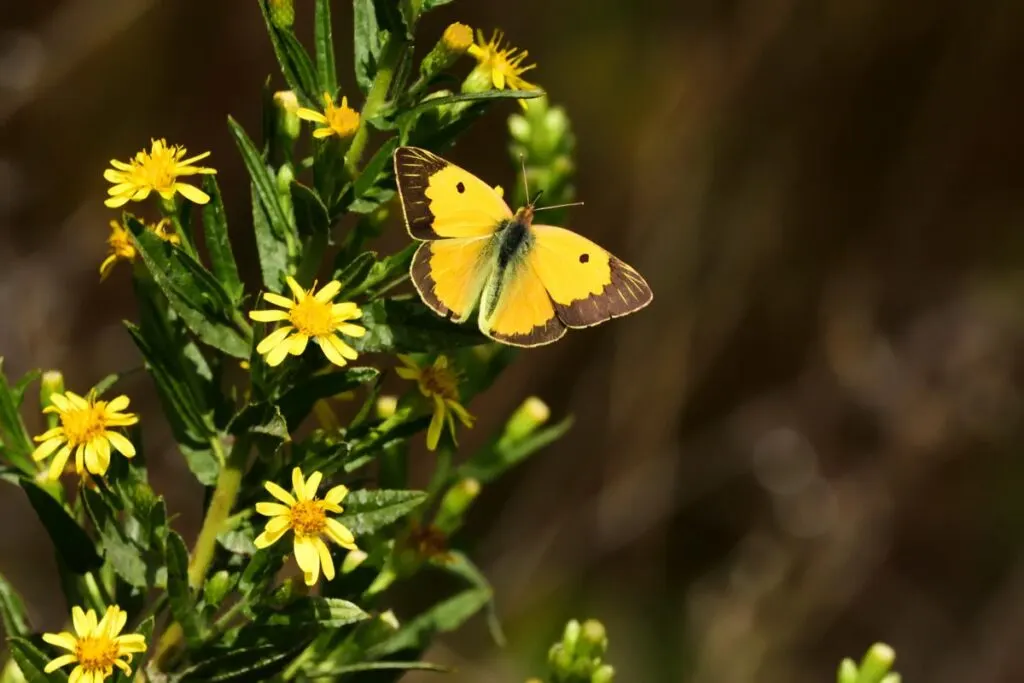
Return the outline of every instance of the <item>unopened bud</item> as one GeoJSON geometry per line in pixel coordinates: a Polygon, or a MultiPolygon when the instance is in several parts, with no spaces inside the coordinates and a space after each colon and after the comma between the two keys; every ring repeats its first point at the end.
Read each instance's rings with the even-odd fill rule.
{"type": "MultiPolygon", "coordinates": [[[[43,372],[41,379],[40,386],[40,405],[43,410],[52,404],[51,397],[54,394],[62,394],[65,389],[63,376],[61,372],[54,370],[43,372]]],[[[47,413],[46,419],[49,430],[57,426],[60,417],[54,413],[47,413]]]]}
{"type": "Polygon", "coordinates": [[[398,400],[396,396],[392,395],[383,395],[378,398],[375,406],[377,417],[381,419],[388,419],[395,415],[398,405],[398,400]]]}
{"type": "Polygon", "coordinates": [[[341,574],[348,574],[352,572],[365,562],[369,555],[364,551],[356,549],[356,550],[349,551],[342,562],[341,569],[341,574]]]}
{"type": "Polygon", "coordinates": [[[858,683],[881,683],[890,671],[895,660],[895,652],[891,647],[883,643],[876,643],[869,649],[862,662],[860,667],[858,683]]]}
{"type": "Polygon", "coordinates": [[[478,480],[471,478],[466,478],[453,485],[446,493],[442,500],[438,514],[433,524],[444,533],[449,534],[453,533],[461,524],[466,511],[481,491],[481,486],[478,480]]]}
{"type": "Polygon", "coordinates": [[[276,27],[282,29],[290,29],[294,23],[295,16],[293,0],[269,0],[269,11],[272,24],[276,27]]]}
{"type": "Polygon", "coordinates": [[[530,435],[550,419],[550,409],[539,397],[529,397],[515,411],[507,423],[501,440],[506,443],[514,443],[520,441],[530,435]]]}
{"type": "Polygon", "coordinates": [[[281,135],[290,141],[297,139],[301,131],[301,122],[297,114],[299,103],[296,94],[290,90],[276,92],[272,98],[278,111],[278,129],[281,135]]]}
{"type": "Polygon", "coordinates": [[[222,570],[217,572],[207,580],[204,586],[203,595],[204,601],[209,605],[213,607],[218,607],[233,586],[232,576],[227,570],[222,570]]]}
{"type": "Polygon", "coordinates": [[[612,683],[615,673],[613,668],[609,665],[601,665],[593,674],[591,677],[591,683],[612,683]]]}

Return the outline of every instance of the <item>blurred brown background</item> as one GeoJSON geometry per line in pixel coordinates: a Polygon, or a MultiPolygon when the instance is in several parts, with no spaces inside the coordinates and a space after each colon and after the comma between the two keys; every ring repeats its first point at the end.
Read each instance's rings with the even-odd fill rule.
{"type": "MultiPolygon", "coordinates": [[[[880,639],[895,645],[906,681],[994,683],[1024,680],[1024,466],[1020,452],[1024,337],[1024,164],[1024,4],[1010,0],[576,0],[485,3],[462,0],[434,13],[420,33],[428,43],[452,20],[506,31],[540,66],[531,74],[572,117],[578,138],[578,191],[586,206],[573,210],[573,228],[596,238],[646,274],[657,296],[642,314],[522,355],[514,370],[471,407],[482,418],[473,438],[482,440],[528,392],[579,418],[574,432],[483,495],[464,539],[494,581],[511,646],[499,652],[478,621],[443,642],[428,657],[460,667],[456,681],[517,682],[540,671],[544,651],[568,617],[601,617],[612,634],[611,658],[623,683],[832,681],[838,660],[880,639]]],[[[128,157],[155,135],[214,155],[241,259],[249,254],[245,173],[223,123],[229,112],[254,131],[262,80],[277,68],[254,4],[189,0],[39,0],[0,7],[0,349],[10,373],[56,366],[77,390],[138,361],[119,320],[134,315],[126,267],[101,286],[97,274],[112,213],[103,207],[107,159],[128,157]]],[[[23,589],[39,626],[56,627],[64,614],[48,545],[18,492],[1,489],[0,570],[23,589]]],[[[162,427],[147,378],[125,383],[143,416],[155,479],[188,539],[198,526],[200,497],[162,427]]],[[[449,156],[494,182],[515,182],[503,135],[507,108],[495,111],[449,156]]],[[[339,57],[350,55],[350,3],[334,3],[339,57]]]]}

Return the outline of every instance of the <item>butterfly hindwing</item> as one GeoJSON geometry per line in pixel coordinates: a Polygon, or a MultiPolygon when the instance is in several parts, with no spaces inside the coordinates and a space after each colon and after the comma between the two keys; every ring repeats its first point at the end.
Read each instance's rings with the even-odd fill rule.
{"type": "Polygon", "coordinates": [[[642,308],[651,302],[653,294],[645,280],[632,268],[590,240],[564,228],[534,224],[532,228],[534,240],[526,259],[549,295],[558,317],[569,328],[589,327],[613,318],[624,316],[642,308]]]}
{"type": "Polygon", "coordinates": [[[503,222],[512,218],[512,212],[497,191],[472,174],[428,151],[413,147],[400,147],[394,153],[395,174],[406,224],[412,237],[419,240],[434,240],[448,238],[480,237],[493,234],[503,222]]]}
{"type": "Polygon", "coordinates": [[[551,343],[561,338],[566,332],[566,326],[559,318],[543,283],[529,262],[528,253],[510,263],[503,269],[496,269],[492,274],[484,290],[479,313],[479,327],[484,334],[498,341],[515,346],[532,347],[551,343]]]}
{"type": "Polygon", "coordinates": [[[452,317],[458,323],[468,318],[479,300],[484,286],[493,268],[493,262],[489,255],[491,240],[486,238],[456,238],[431,241],[421,244],[414,255],[410,271],[413,282],[423,301],[439,315],[452,317]]]}

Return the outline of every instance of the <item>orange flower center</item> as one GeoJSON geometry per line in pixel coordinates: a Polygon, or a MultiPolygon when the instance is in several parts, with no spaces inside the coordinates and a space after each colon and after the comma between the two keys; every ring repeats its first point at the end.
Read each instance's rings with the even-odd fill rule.
{"type": "Polygon", "coordinates": [[[447,400],[458,400],[458,378],[446,368],[439,368],[432,366],[422,369],[419,380],[421,387],[426,394],[437,395],[447,400]]]}
{"type": "Polygon", "coordinates": [[[91,403],[86,408],[77,408],[59,413],[65,437],[67,438],[69,446],[73,448],[78,445],[88,443],[94,439],[102,436],[106,430],[105,402],[91,403]]]}
{"type": "Polygon", "coordinates": [[[138,184],[147,185],[159,192],[167,192],[172,191],[177,176],[178,160],[181,154],[181,150],[174,146],[155,144],[150,152],[139,152],[132,164],[132,170],[138,184]]]}
{"type": "Polygon", "coordinates": [[[321,534],[326,525],[326,516],[321,501],[307,500],[298,502],[290,508],[290,525],[296,535],[306,537],[317,536],[321,534]]]}
{"type": "Polygon", "coordinates": [[[102,672],[111,670],[119,654],[119,647],[115,641],[105,636],[91,637],[79,638],[76,645],[75,654],[79,664],[88,672],[102,672]]]}
{"type": "Polygon", "coordinates": [[[328,121],[329,125],[334,132],[341,137],[347,137],[353,135],[359,126],[359,116],[357,112],[347,106],[335,107],[330,104],[325,112],[325,117],[328,121]]]}
{"type": "Polygon", "coordinates": [[[289,315],[292,325],[302,334],[312,337],[324,336],[332,334],[335,328],[333,321],[332,306],[331,302],[323,303],[318,301],[311,295],[307,295],[291,310],[289,315]]]}

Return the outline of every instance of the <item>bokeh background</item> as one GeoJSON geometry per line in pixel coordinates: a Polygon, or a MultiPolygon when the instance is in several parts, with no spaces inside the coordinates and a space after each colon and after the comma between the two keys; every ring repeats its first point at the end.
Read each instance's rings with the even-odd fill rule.
{"type": "MultiPolygon", "coordinates": [[[[623,683],[797,683],[832,680],[837,662],[880,639],[895,645],[906,681],[994,683],[1024,680],[1024,472],[1022,423],[1024,255],[1024,4],[1007,0],[522,0],[512,3],[458,1],[429,17],[420,36],[433,37],[455,19],[489,30],[498,26],[539,65],[532,74],[570,114],[578,139],[578,194],[587,204],[572,213],[572,227],[602,242],[647,275],[657,297],[645,312],[522,355],[512,370],[471,408],[481,418],[468,447],[483,440],[528,393],[578,418],[569,436],[484,493],[459,544],[470,548],[494,582],[510,645],[497,650],[478,621],[442,641],[427,657],[460,667],[455,682],[518,682],[542,671],[543,652],[568,617],[599,617],[612,634],[611,658],[623,683]]],[[[139,360],[119,321],[134,315],[127,267],[100,285],[97,274],[112,213],[102,206],[107,159],[128,157],[156,136],[213,154],[241,259],[249,253],[245,172],[224,126],[228,112],[255,130],[261,83],[277,69],[254,4],[195,0],[37,0],[0,6],[0,353],[12,375],[34,367],[61,368],[76,389],[139,360]]],[[[24,592],[37,625],[54,630],[65,615],[48,543],[19,492],[0,488],[0,570],[24,592]]],[[[124,384],[143,416],[155,487],[167,496],[178,529],[190,540],[200,522],[199,494],[162,424],[148,378],[139,375],[124,384]]],[[[494,182],[515,183],[504,126],[511,103],[497,108],[448,156],[494,182]]],[[[349,53],[350,3],[334,3],[339,56],[349,53]]],[[[386,238],[398,246],[405,237],[397,224],[386,238]]]]}

